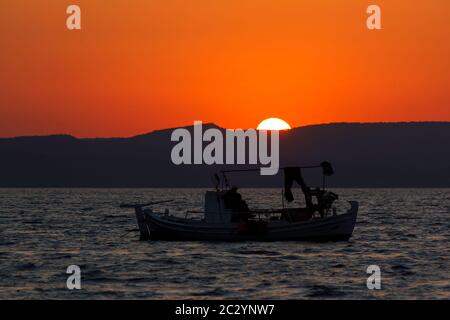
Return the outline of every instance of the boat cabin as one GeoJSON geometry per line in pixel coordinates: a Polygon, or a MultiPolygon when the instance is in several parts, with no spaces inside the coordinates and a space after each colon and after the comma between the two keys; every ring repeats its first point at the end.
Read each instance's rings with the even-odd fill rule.
{"type": "Polygon", "coordinates": [[[231,222],[233,212],[232,209],[227,209],[225,205],[225,195],[227,191],[208,191],[205,193],[204,210],[205,214],[204,219],[206,222],[213,223],[218,223],[231,222]]]}

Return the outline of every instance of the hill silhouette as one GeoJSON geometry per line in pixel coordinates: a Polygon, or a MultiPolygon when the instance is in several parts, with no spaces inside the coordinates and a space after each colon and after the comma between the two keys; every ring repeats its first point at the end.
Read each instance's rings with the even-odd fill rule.
{"type": "MultiPolygon", "coordinates": [[[[80,139],[67,135],[6,138],[0,139],[0,187],[196,187],[211,186],[211,175],[224,166],[191,165],[175,166],[170,159],[171,150],[175,143],[170,141],[172,129],[166,129],[128,138],[110,138],[80,139]]],[[[336,174],[328,180],[329,185],[337,187],[450,187],[450,122],[407,122],[403,123],[337,123],[300,127],[282,133],[280,137],[280,148],[281,166],[317,164],[324,160],[332,161],[336,174]]],[[[233,174],[230,180],[241,186],[267,186],[280,185],[282,179],[281,175],[273,177],[262,177],[257,174],[233,174]]],[[[204,129],[217,125],[207,124],[204,129]]]]}

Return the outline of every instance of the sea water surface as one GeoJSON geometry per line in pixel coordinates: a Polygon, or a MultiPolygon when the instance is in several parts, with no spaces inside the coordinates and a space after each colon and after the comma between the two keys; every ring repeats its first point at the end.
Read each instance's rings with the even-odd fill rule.
{"type": "MultiPolygon", "coordinates": [[[[360,210],[353,237],[347,242],[314,243],[310,242],[252,242],[230,243],[186,242],[147,242],[138,240],[134,211],[117,208],[121,202],[141,202],[169,199],[175,199],[156,208],[183,215],[186,210],[202,210],[204,189],[0,189],[0,299],[281,299],[417,299],[450,299],[450,189],[342,189],[332,190],[340,194],[340,206],[346,207],[345,199],[360,201],[360,210]],[[68,290],[66,285],[68,265],[78,265],[81,269],[81,290],[68,290]],[[381,290],[367,289],[367,267],[375,264],[381,268],[381,290]]],[[[242,193],[252,207],[280,207],[280,189],[244,189],[242,193]]]]}

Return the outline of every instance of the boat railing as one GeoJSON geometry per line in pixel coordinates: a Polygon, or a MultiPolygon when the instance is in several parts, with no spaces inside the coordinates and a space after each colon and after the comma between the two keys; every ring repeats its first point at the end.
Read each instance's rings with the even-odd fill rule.
{"type": "MultiPolygon", "coordinates": [[[[291,212],[285,208],[281,208],[277,209],[253,209],[249,211],[238,211],[231,213],[234,215],[240,215],[248,217],[248,215],[256,215],[258,220],[261,220],[269,218],[269,219],[274,216],[280,216],[283,214],[285,214],[291,218],[292,212],[291,212]]],[[[184,219],[190,219],[194,220],[200,217],[189,217],[190,214],[204,214],[205,216],[206,212],[201,210],[186,210],[184,219]]],[[[327,209],[323,217],[326,217],[330,215],[330,211],[329,213],[327,209]]],[[[334,212],[333,215],[337,215],[334,212]]]]}
{"type": "MultiPolygon", "coordinates": [[[[257,210],[243,211],[242,212],[236,211],[231,213],[234,215],[241,215],[245,216],[252,215],[257,215],[260,220],[262,219],[261,216],[264,215],[268,217],[276,215],[280,215],[282,214],[284,209],[255,209],[257,210]]],[[[192,214],[206,214],[206,212],[205,211],[195,210],[187,210],[185,213],[185,219],[188,219],[189,215],[192,214]]]]}
{"type": "MultiPolygon", "coordinates": [[[[256,214],[259,216],[263,214],[267,215],[282,214],[283,209],[261,209],[259,210],[254,210],[243,212],[245,211],[239,212],[234,212],[231,214],[236,215],[241,215],[256,214]]],[[[193,210],[187,210],[185,213],[185,219],[188,219],[189,214],[206,214],[206,212],[205,211],[193,210]]]]}

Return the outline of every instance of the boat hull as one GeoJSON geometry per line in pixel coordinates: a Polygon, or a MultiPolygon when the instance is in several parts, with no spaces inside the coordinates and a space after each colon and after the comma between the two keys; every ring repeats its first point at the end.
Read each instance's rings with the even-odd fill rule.
{"type": "Polygon", "coordinates": [[[298,241],[302,240],[311,241],[344,241],[349,239],[352,235],[356,221],[358,209],[358,203],[352,201],[350,209],[345,213],[334,216],[301,222],[288,222],[283,220],[269,221],[265,223],[256,221],[244,223],[230,223],[226,224],[216,223],[208,223],[198,220],[188,220],[171,217],[136,209],[137,218],[142,240],[199,241],[298,241]]]}

